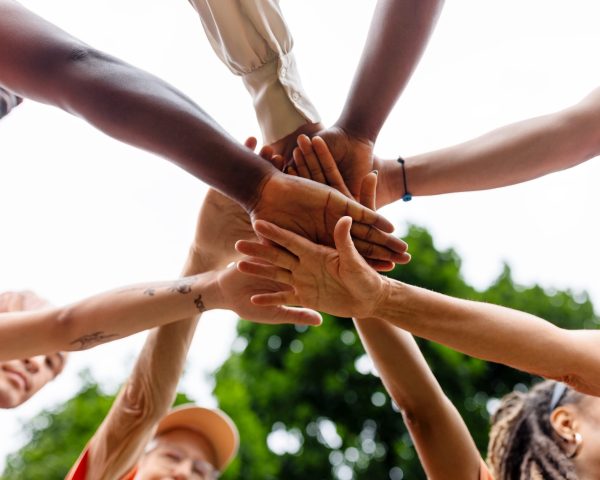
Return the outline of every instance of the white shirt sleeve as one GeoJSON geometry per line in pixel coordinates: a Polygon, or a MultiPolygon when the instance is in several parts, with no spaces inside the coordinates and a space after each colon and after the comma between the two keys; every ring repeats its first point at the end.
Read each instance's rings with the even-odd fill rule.
{"type": "Polygon", "coordinates": [[[302,86],[295,60],[292,52],[293,40],[284,20],[277,0],[189,0],[199,14],[207,36],[215,52],[234,74],[241,76],[246,87],[252,96],[257,117],[265,143],[271,143],[287,135],[306,123],[318,123],[320,119],[317,111],[308,98],[302,86]]]}

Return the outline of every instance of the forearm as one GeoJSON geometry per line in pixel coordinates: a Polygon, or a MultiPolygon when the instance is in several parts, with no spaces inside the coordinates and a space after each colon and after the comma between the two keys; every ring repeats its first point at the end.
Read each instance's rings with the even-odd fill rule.
{"type": "Polygon", "coordinates": [[[190,318],[154,329],[149,335],[131,374],[115,400],[110,412],[88,445],[89,451],[89,462],[86,480],[99,480],[107,478],[120,478],[130,470],[137,462],[151,438],[156,425],[172,406],[191,342],[198,322],[198,318],[190,318]]]}
{"type": "MultiPolygon", "coordinates": [[[[575,106],[552,114],[515,123],[495,130],[475,139],[458,145],[406,159],[405,165],[408,188],[411,194],[419,196],[497,188],[530,180],[554,172],[572,167],[592,158],[600,153],[600,88],[575,106]]],[[[387,163],[384,169],[385,183],[389,182],[392,195],[391,201],[401,198],[404,193],[402,167],[394,162],[387,163]]]]}
{"type": "Polygon", "coordinates": [[[390,111],[409,80],[415,67],[421,56],[443,5],[443,0],[379,0],[376,7],[368,36],[356,74],[343,111],[336,125],[356,136],[374,142],[390,111]]]}
{"type": "Polygon", "coordinates": [[[63,350],[83,350],[105,342],[115,340],[151,328],[194,316],[207,309],[222,307],[222,299],[213,274],[205,274],[186,278],[171,282],[160,282],[141,284],[111,291],[94,296],[66,307],[27,312],[19,312],[2,314],[2,330],[0,356],[2,360],[21,358],[63,350]],[[28,342],[21,341],[25,335],[28,342]]]}
{"type": "MultiPolygon", "coordinates": [[[[573,334],[530,314],[496,305],[459,299],[391,280],[391,287],[387,297],[377,309],[376,316],[410,332],[417,336],[441,343],[471,356],[503,364],[532,373],[555,379],[565,379],[585,375],[588,381],[593,381],[600,358],[595,358],[586,352],[579,352],[581,345],[573,334]]],[[[589,335],[597,338],[598,332],[590,331],[589,335]]]]}
{"type": "MultiPolygon", "coordinates": [[[[151,331],[138,358],[133,370],[118,396],[109,414],[89,444],[89,457],[88,480],[108,478],[121,478],[137,461],[151,437],[154,427],[168,411],[173,402],[178,384],[185,365],[187,354],[199,320],[199,316],[191,317],[162,326],[151,331]]],[[[206,271],[203,258],[192,249],[183,268],[182,275],[192,275],[206,271]]]]}
{"type": "Polygon", "coordinates": [[[0,0],[0,43],[6,46],[0,53],[0,84],[21,95],[56,106],[83,118],[110,136],[165,157],[249,208],[254,201],[259,187],[275,169],[237,143],[197,105],[173,87],[154,76],[103,53],[93,49],[10,0],[0,0]]]}
{"type": "Polygon", "coordinates": [[[451,471],[461,478],[475,478],[479,467],[480,455],[464,422],[456,409],[445,395],[413,338],[410,334],[381,319],[369,318],[354,321],[362,342],[373,362],[386,389],[401,410],[406,424],[428,477],[433,480],[447,478],[447,472],[451,471]]]}

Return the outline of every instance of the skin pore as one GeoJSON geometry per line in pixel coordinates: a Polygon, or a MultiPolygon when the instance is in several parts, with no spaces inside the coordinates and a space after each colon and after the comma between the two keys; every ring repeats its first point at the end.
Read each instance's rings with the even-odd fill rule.
{"type": "Polygon", "coordinates": [[[164,433],[152,441],[150,449],[140,461],[138,473],[136,478],[140,480],[160,480],[167,478],[198,480],[212,480],[212,476],[208,474],[207,470],[213,469],[216,462],[213,447],[202,434],[188,429],[177,428],[164,433]]]}

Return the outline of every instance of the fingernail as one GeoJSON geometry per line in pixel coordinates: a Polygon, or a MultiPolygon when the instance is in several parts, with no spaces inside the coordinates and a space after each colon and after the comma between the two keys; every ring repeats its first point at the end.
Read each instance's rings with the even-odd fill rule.
{"type": "Polygon", "coordinates": [[[375,175],[378,175],[378,169],[377,171],[376,169],[372,171],[375,175]]]}

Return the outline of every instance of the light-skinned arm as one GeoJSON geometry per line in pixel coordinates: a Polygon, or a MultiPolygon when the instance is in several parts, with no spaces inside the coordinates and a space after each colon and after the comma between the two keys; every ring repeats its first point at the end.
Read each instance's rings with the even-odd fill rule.
{"type": "MultiPolygon", "coordinates": [[[[477,479],[481,464],[481,458],[461,416],[443,392],[412,336],[387,321],[376,318],[354,320],[364,347],[372,359],[386,389],[400,409],[428,478],[444,480],[448,478],[477,479]]],[[[332,185],[346,195],[350,194],[324,142],[318,137],[314,137],[311,145],[304,145],[307,156],[299,155],[297,165],[299,175],[315,174],[320,181],[326,181],[327,176],[332,185]],[[329,167],[327,173],[322,170],[324,166],[329,167]]],[[[370,173],[363,181],[360,192],[360,203],[374,209],[376,201],[377,175],[370,173]]]]}
{"type": "MultiPolygon", "coordinates": [[[[551,114],[526,120],[499,128],[472,140],[443,149],[406,158],[405,166],[408,189],[413,196],[421,196],[489,189],[520,183],[551,173],[575,166],[600,154],[600,89],[596,89],[575,105],[551,114]]],[[[378,207],[394,202],[404,196],[403,172],[401,167],[394,159],[376,163],[379,170],[378,207]]]]}
{"type": "MultiPolygon", "coordinates": [[[[87,480],[111,478],[119,478],[135,465],[151,437],[156,423],[165,415],[172,404],[188,351],[199,319],[193,315],[186,319],[162,326],[151,331],[133,370],[104,421],[88,444],[88,459],[87,480]]],[[[211,189],[205,198],[197,220],[195,234],[182,275],[193,275],[226,265],[237,256],[232,244],[239,233],[249,226],[247,214],[236,202],[211,189]],[[223,210],[215,206],[224,207],[228,214],[224,215],[223,210]]],[[[252,307],[247,299],[252,288],[245,282],[248,291],[237,288],[230,282],[225,282],[223,288],[232,294],[245,297],[246,307],[240,314],[269,322],[279,311],[283,315],[288,309],[277,311],[252,307]]],[[[249,139],[245,145],[253,149],[256,143],[254,139],[249,139]]],[[[237,277],[239,281],[244,282],[244,277],[237,277]]]]}
{"type": "Polygon", "coordinates": [[[322,185],[317,185],[302,179],[288,178],[230,137],[219,125],[198,106],[178,90],[154,76],[93,48],[56,27],[12,0],[0,0],[0,81],[0,85],[22,96],[53,105],[83,118],[110,136],[167,158],[238,202],[252,217],[265,219],[308,236],[313,240],[332,244],[332,234],[335,220],[348,213],[358,222],[369,227],[369,244],[377,244],[380,252],[390,260],[401,255],[406,246],[386,233],[393,231],[393,226],[382,217],[322,185]]]}
{"type": "Polygon", "coordinates": [[[417,336],[438,342],[474,357],[496,362],[549,378],[564,381],[583,393],[600,395],[600,352],[592,346],[600,341],[600,332],[587,330],[564,330],[536,316],[496,305],[454,298],[380,276],[369,267],[347,240],[351,222],[346,218],[338,222],[335,233],[336,249],[316,245],[292,233],[265,222],[255,222],[255,230],[261,238],[274,242],[277,246],[257,242],[241,241],[237,244],[238,251],[256,259],[267,260],[271,265],[263,265],[251,259],[240,262],[237,267],[242,271],[290,285],[293,291],[253,296],[253,302],[259,305],[301,305],[340,316],[361,318],[374,317],[383,319],[417,336]]]}
{"type": "Polygon", "coordinates": [[[363,344],[375,366],[387,391],[400,409],[428,479],[433,480],[444,480],[451,478],[477,480],[482,459],[460,414],[445,395],[412,336],[388,322],[377,318],[355,319],[355,323],[363,344]]]}

